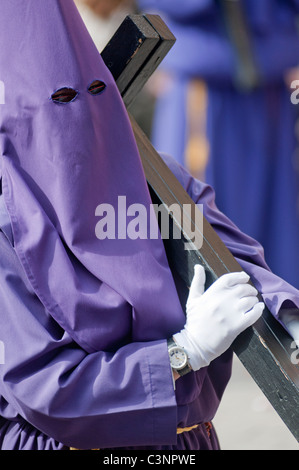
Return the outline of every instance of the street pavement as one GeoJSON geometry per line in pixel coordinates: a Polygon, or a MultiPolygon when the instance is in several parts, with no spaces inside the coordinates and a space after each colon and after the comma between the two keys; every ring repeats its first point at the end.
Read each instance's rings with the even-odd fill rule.
{"type": "Polygon", "coordinates": [[[223,451],[228,450],[299,450],[299,445],[295,439],[259,388],[248,373],[237,357],[235,356],[234,361],[232,378],[226,390],[219,409],[213,422],[223,451]]]}

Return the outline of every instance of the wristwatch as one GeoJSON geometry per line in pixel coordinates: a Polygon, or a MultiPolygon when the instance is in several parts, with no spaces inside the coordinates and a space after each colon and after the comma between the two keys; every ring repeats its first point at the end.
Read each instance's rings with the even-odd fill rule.
{"type": "Polygon", "coordinates": [[[177,371],[180,376],[183,376],[190,372],[191,372],[192,369],[188,361],[188,356],[184,348],[183,348],[176,343],[173,338],[171,338],[167,340],[167,342],[169,355],[171,367],[176,371],[177,371]]]}

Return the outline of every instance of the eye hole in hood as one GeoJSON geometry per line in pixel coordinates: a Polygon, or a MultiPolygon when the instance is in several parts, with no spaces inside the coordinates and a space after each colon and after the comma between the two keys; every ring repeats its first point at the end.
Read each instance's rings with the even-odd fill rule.
{"type": "Polygon", "coordinates": [[[93,95],[98,95],[102,93],[106,88],[106,84],[103,81],[99,80],[95,80],[89,85],[88,90],[88,92],[93,95]]]}
{"type": "Polygon", "coordinates": [[[58,90],[54,93],[52,94],[51,98],[53,102],[60,104],[65,104],[75,100],[78,95],[78,93],[75,89],[65,87],[58,90]]]}

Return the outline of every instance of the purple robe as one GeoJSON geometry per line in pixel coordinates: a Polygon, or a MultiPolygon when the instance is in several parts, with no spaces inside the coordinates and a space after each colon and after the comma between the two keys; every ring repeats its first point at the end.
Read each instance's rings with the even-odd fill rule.
{"type": "MultiPolygon", "coordinates": [[[[5,343],[5,364],[0,366],[1,419],[0,432],[1,449],[64,449],[70,446],[81,448],[119,448],[190,449],[218,449],[218,443],[214,429],[209,439],[204,423],[213,420],[230,376],[232,353],[230,349],[207,367],[178,380],[174,394],[165,340],[142,341],[130,342],[125,338],[120,343],[128,342],[111,352],[103,351],[88,353],[76,343],[65,330],[58,325],[36,296],[21,266],[14,248],[9,218],[5,211],[1,197],[2,214],[1,219],[0,303],[1,307],[0,326],[0,337],[5,343]],[[199,429],[176,436],[176,427],[190,426],[196,423],[203,423],[199,429]]],[[[209,186],[194,179],[173,160],[167,157],[167,163],[196,203],[203,204],[205,216],[261,291],[265,302],[277,319],[284,300],[289,300],[298,306],[299,294],[297,290],[270,272],[265,264],[262,246],[241,232],[215,207],[214,192],[209,186]]],[[[110,327],[118,331],[126,328],[133,331],[135,319],[133,313],[130,318],[125,317],[121,326],[112,317],[110,327]]],[[[170,315],[169,324],[171,329],[172,319],[170,315]]]]}
{"type": "MultiPolygon", "coordinates": [[[[205,423],[213,419],[230,375],[232,354],[230,349],[209,366],[178,381],[174,392],[166,339],[184,326],[185,317],[178,298],[161,239],[97,239],[95,234],[96,208],[102,202],[116,207],[118,195],[126,196],[128,205],[138,202],[150,211],[150,197],[129,120],[115,83],[104,65],[71,0],[2,0],[0,22],[0,79],[5,85],[5,102],[0,115],[1,137],[0,142],[2,194],[1,198],[0,269],[0,339],[5,347],[5,361],[0,366],[0,449],[64,449],[70,446],[82,449],[132,447],[209,449],[218,447],[215,431],[209,436],[205,423]],[[66,87],[74,89],[75,95],[68,103],[55,103],[53,93],[66,87]],[[88,92],[93,80],[100,80],[106,89],[96,96],[88,92]],[[201,424],[197,430],[177,436],[177,427],[201,424]]],[[[261,290],[272,313],[277,316],[284,300],[298,301],[297,291],[268,272],[259,245],[241,233],[214,206],[212,189],[194,180],[172,162],[168,163],[195,200],[204,204],[206,215],[232,251],[236,254],[261,290]]]]}

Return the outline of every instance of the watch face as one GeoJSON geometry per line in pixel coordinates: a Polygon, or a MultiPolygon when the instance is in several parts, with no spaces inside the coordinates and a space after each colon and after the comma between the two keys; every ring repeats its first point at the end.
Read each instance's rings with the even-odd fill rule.
{"type": "Polygon", "coordinates": [[[187,355],[185,351],[181,348],[173,346],[169,351],[169,354],[171,365],[174,369],[180,369],[184,368],[187,364],[187,355]]]}

